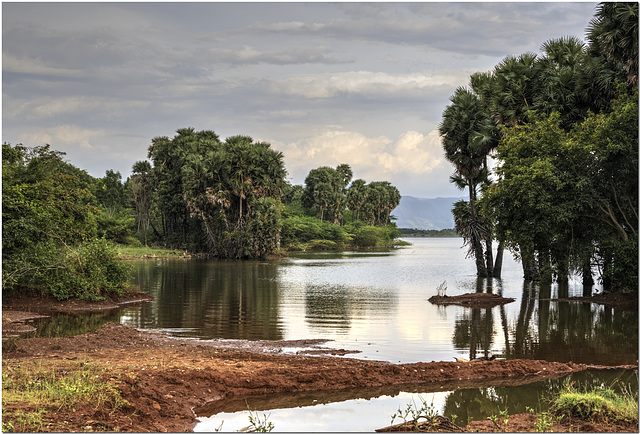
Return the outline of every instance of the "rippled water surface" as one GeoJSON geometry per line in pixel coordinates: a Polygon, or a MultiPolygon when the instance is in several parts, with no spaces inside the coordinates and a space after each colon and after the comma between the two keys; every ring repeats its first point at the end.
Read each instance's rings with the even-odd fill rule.
{"type": "Polygon", "coordinates": [[[328,346],[360,352],[350,356],[395,362],[436,361],[492,354],[509,358],[527,358],[607,364],[636,363],[638,348],[637,336],[638,316],[636,311],[624,311],[578,302],[555,302],[548,299],[582,294],[582,285],[572,280],[564,287],[524,284],[520,265],[506,254],[502,279],[476,279],[473,261],[466,258],[459,238],[409,238],[412,246],[381,252],[301,253],[276,261],[260,262],[177,260],[137,261],[137,284],[156,298],[153,302],[122,310],[121,323],[144,329],[160,329],[176,336],[206,339],[332,339],[328,346]],[[446,282],[448,296],[471,292],[491,292],[516,299],[511,303],[490,309],[473,309],[456,306],[438,307],[428,301],[442,282],[446,282]]]}

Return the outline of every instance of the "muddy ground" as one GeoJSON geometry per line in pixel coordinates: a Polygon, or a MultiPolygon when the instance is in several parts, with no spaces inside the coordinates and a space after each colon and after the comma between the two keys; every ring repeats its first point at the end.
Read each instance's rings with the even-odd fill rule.
{"type": "MultiPolygon", "coordinates": [[[[38,338],[12,339],[2,354],[4,374],[27,364],[35,364],[46,370],[54,370],[62,375],[85,368],[89,363],[103,380],[116,386],[129,404],[116,410],[101,408],[52,409],[45,416],[44,431],[90,431],[177,432],[194,429],[196,421],[193,409],[207,404],[212,413],[226,408],[243,397],[262,396],[287,392],[303,398],[305,392],[327,391],[373,397],[393,391],[416,389],[426,392],[464,388],[522,384],[590,369],[604,368],[582,364],[524,360],[487,361],[466,363],[442,362],[399,364],[343,358],[330,355],[342,353],[322,347],[323,341],[263,341],[259,342],[205,341],[172,338],[160,333],[139,331],[119,324],[109,323],[90,333],[64,338],[38,338]],[[306,347],[307,353],[295,354],[292,349],[306,347]]],[[[24,325],[32,312],[13,310],[21,304],[8,302],[3,308],[3,333],[13,325],[24,325]]],[[[576,421],[584,424],[567,427],[575,431],[638,431],[638,426],[618,426],[576,421]]],[[[517,431],[535,431],[530,415],[512,415],[508,424],[517,431]]],[[[493,430],[490,421],[480,421],[464,427],[464,431],[493,430]]],[[[15,410],[10,404],[4,408],[5,414],[15,410]]],[[[556,432],[564,429],[554,426],[556,432]]]]}

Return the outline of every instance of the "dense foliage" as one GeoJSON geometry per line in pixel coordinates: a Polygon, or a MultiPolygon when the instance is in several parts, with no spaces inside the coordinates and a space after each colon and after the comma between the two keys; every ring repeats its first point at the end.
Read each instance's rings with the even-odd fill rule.
{"type": "Polygon", "coordinates": [[[571,36],[545,42],[540,56],[530,53],[507,57],[491,71],[472,75],[469,88],[457,89],[445,110],[440,128],[445,156],[454,164],[455,172],[451,179],[458,187],[469,189],[469,200],[456,203],[453,212],[457,231],[463,236],[476,263],[478,276],[499,275],[499,258],[505,245],[522,261],[524,275],[527,280],[566,281],[571,272],[581,273],[585,284],[593,283],[593,270],[597,269],[606,288],[638,288],[638,96],[637,78],[638,58],[638,3],[602,3],[587,30],[588,45],[571,36]],[[492,175],[486,162],[490,156],[499,163],[492,175]],[[492,240],[498,240],[498,257],[493,265],[492,240]]]}
{"type": "Polygon", "coordinates": [[[107,226],[99,223],[104,219],[103,206],[90,191],[94,186],[92,177],[62,160],[63,153],[51,150],[48,146],[32,148],[3,144],[2,160],[3,165],[2,214],[3,226],[2,249],[2,276],[3,290],[12,290],[24,286],[38,289],[42,294],[50,294],[59,299],[74,297],[95,300],[107,295],[120,294],[125,288],[128,277],[128,269],[125,264],[117,260],[115,250],[109,242],[98,237],[98,232],[107,226]]]}
{"type": "Polygon", "coordinates": [[[117,259],[114,243],[135,246],[152,244],[168,248],[180,248],[218,258],[259,259],[279,250],[281,246],[294,250],[391,246],[399,234],[389,215],[401,199],[398,190],[387,182],[351,181],[351,168],[344,163],[336,169],[322,167],[311,171],[304,186],[287,184],[282,153],[272,150],[268,143],[254,142],[250,137],[232,136],[222,142],[214,132],[183,128],[173,138],[157,137],[153,139],[148,154],[150,160],[133,163],[131,176],[123,183],[121,173],[107,170],[103,178],[94,178],[63,160],[64,154],[50,149],[49,145],[33,148],[3,144],[3,292],[28,287],[64,300],[73,297],[96,299],[124,291],[127,279],[127,267],[117,259]]]}
{"type": "MultiPolygon", "coordinates": [[[[182,246],[197,250],[206,250],[214,256],[237,259],[262,257],[278,248],[280,243],[281,210],[279,205],[286,174],[282,154],[271,149],[268,143],[254,143],[250,137],[234,136],[222,143],[213,131],[196,132],[192,129],[180,129],[172,140],[165,137],[154,138],[148,155],[153,161],[153,180],[156,190],[163,237],[172,246],[182,246]]],[[[138,213],[144,221],[150,220],[145,214],[148,201],[140,201],[138,213]]]]}

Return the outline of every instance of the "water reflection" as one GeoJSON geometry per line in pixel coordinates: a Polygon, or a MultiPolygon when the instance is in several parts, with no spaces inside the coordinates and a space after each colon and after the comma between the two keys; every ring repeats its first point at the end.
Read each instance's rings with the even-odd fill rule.
{"type": "MultiPolygon", "coordinates": [[[[512,358],[541,359],[565,362],[572,361],[580,361],[586,363],[616,365],[637,363],[638,341],[629,337],[638,337],[638,312],[611,308],[602,305],[580,302],[558,302],[550,300],[551,292],[551,285],[537,285],[524,283],[519,312],[510,342],[505,347],[505,356],[512,358]]],[[[562,284],[558,289],[558,295],[565,298],[567,286],[562,284]]]]}
{"type": "Polygon", "coordinates": [[[126,310],[126,321],[144,328],[174,329],[176,335],[203,338],[262,339],[277,340],[282,339],[282,331],[278,324],[279,293],[276,278],[276,268],[268,263],[253,261],[242,262],[230,261],[190,261],[176,260],[168,261],[141,262],[138,268],[138,281],[141,288],[145,288],[157,299],[152,303],[144,305],[138,314],[126,310]]]}
{"type": "Polygon", "coordinates": [[[526,413],[530,409],[539,412],[548,410],[548,398],[558,393],[566,382],[571,382],[577,389],[609,387],[616,391],[638,395],[638,371],[613,370],[609,371],[589,371],[573,374],[569,376],[541,381],[525,380],[512,380],[493,381],[480,387],[464,388],[463,384],[438,384],[386,387],[258,396],[225,399],[212,402],[194,410],[200,422],[193,431],[212,431],[221,426],[225,431],[236,430],[248,425],[249,409],[256,414],[268,414],[277,431],[315,432],[320,431],[369,431],[389,425],[393,414],[399,409],[404,409],[409,405],[421,407],[423,402],[434,407],[437,412],[450,418],[455,417],[457,425],[465,425],[473,420],[482,420],[506,410],[509,414],[526,413]]]}
{"type": "Polygon", "coordinates": [[[209,339],[333,339],[329,346],[361,352],[347,356],[397,362],[452,360],[456,357],[473,358],[491,355],[513,358],[528,358],[609,365],[638,363],[638,312],[609,308],[596,304],[550,301],[560,295],[582,295],[582,287],[574,281],[561,285],[523,283],[520,265],[505,257],[502,279],[477,279],[472,261],[468,261],[458,239],[417,239],[411,247],[385,252],[361,253],[356,252],[299,254],[277,261],[247,261],[149,260],[136,262],[136,284],[156,298],[153,302],[128,307],[113,313],[55,317],[40,332],[48,335],[69,335],[90,331],[111,320],[142,329],[162,329],[175,336],[209,339]],[[474,309],[458,306],[435,306],[427,301],[443,281],[447,282],[447,296],[470,292],[486,292],[514,298],[514,302],[489,309],[474,309]]]}
{"type": "Polygon", "coordinates": [[[380,319],[392,316],[397,302],[395,294],[386,291],[368,287],[357,287],[342,285],[320,285],[308,284],[305,288],[305,318],[310,327],[316,329],[349,329],[353,319],[364,318],[374,315],[380,319]]]}

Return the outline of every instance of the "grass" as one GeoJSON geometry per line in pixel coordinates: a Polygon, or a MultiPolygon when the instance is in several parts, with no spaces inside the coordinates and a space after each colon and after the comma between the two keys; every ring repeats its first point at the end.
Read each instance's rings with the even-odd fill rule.
{"type": "Polygon", "coordinates": [[[600,422],[610,422],[621,421],[633,423],[638,423],[638,396],[626,389],[621,392],[616,392],[610,387],[593,388],[581,391],[576,389],[573,383],[566,382],[558,397],[551,400],[550,411],[559,416],[575,417],[600,422]]]}
{"type": "Polygon", "coordinates": [[[140,246],[118,245],[117,248],[118,256],[125,259],[136,258],[160,257],[160,258],[185,256],[186,252],[182,250],[173,250],[157,248],[153,248],[145,246],[140,246]]]}
{"type": "Polygon", "coordinates": [[[51,431],[56,429],[47,418],[47,414],[66,409],[74,410],[87,405],[96,410],[100,409],[112,412],[130,405],[121,395],[115,384],[102,380],[101,370],[88,363],[82,363],[68,366],[69,370],[46,368],[39,364],[8,364],[4,361],[3,365],[2,382],[2,431],[31,432],[51,431]]]}

